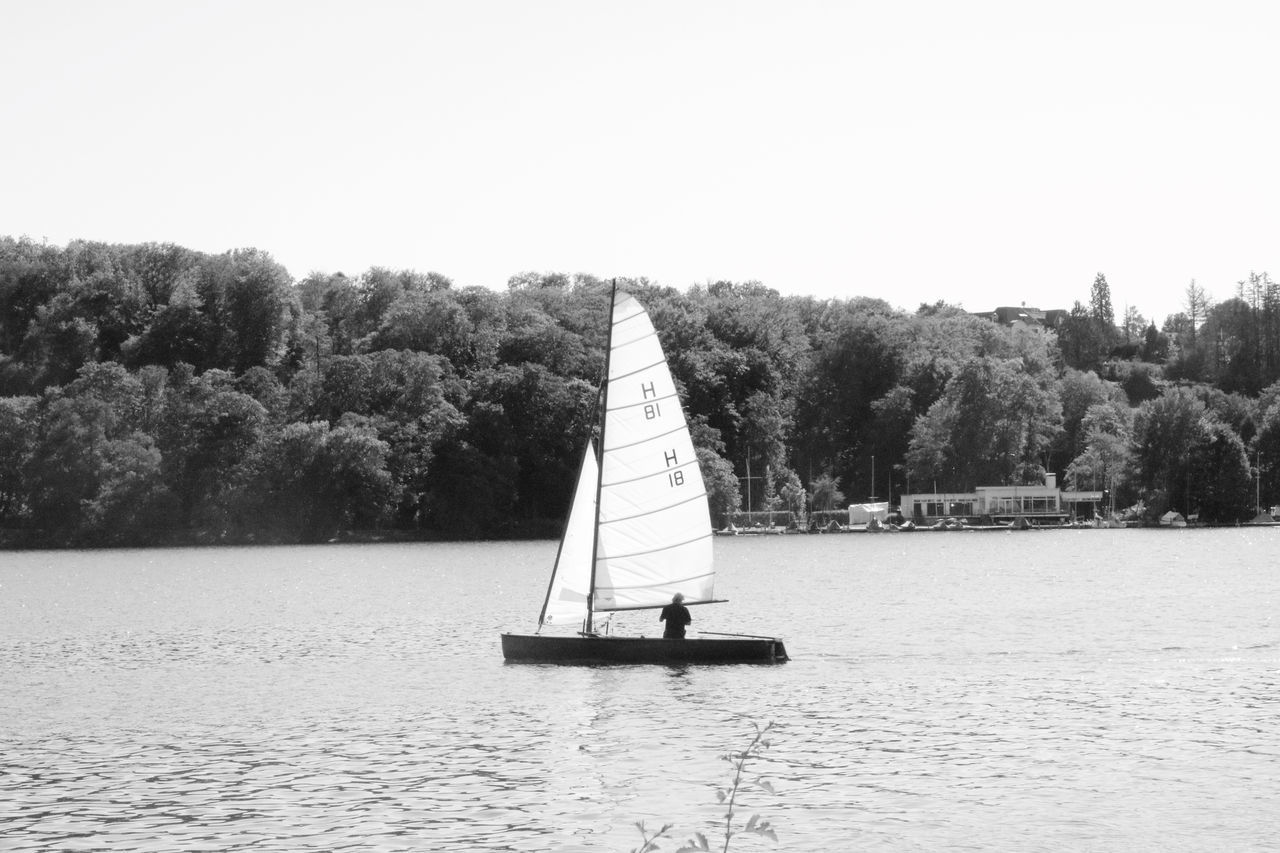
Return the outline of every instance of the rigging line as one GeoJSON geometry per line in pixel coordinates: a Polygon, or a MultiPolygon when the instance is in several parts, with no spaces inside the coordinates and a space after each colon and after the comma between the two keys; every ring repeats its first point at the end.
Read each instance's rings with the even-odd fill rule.
{"type": "Polygon", "coordinates": [[[697,459],[688,462],[676,465],[648,474],[628,479],[609,482],[602,484],[607,488],[617,486],[626,485],[637,482],[691,466],[697,464],[697,459]]]}
{"type": "Polygon", "coordinates": [[[596,557],[596,563],[604,560],[612,561],[637,557],[658,553],[696,543],[703,540],[711,538],[712,534],[709,530],[706,534],[701,535],[691,539],[652,549],[636,552],[624,554],[611,554],[596,557]]]}
{"type": "Polygon", "coordinates": [[[656,514],[706,497],[707,493],[703,492],[690,498],[655,509],[632,515],[608,519],[600,519],[600,525],[612,524],[642,518],[656,514]]]}
{"type": "Polygon", "coordinates": [[[605,447],[604,452],[612,452],[626,449],[644,444],[685,430],[686,425],[682,423],[673,429],[642,438],[640,440],[626,444],[605,447]]]}

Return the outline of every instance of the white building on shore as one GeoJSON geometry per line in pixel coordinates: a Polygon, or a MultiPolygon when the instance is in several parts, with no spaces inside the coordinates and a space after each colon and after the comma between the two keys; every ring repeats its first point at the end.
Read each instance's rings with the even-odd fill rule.
{"type": "Polygon", "coordinates": [[[932,523],[943,518],[962,518],[968,520],[988,519],[995,523],[1012,521],[1020,517],[1028,520],[1055,523],[1076,519],[1091,519],[1102,512],[1103,491],[1061,491],[1057,487],[1055,474],[1049,473],[1043,485],[981,486],[971,493],[939,493],[907,494],[901,495],[899,509],[903,517],[918,523],[932,523]]]}

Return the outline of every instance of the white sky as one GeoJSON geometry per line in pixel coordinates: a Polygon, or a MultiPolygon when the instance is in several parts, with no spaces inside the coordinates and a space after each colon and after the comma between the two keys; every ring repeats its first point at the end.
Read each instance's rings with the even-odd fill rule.
{"type": "Polygon", "coordinates": [[[879,296],[907,310],[940,299],[977,311],[1020,302],[1047,309],[1085,302],[1096,272],[1107,274],[1118,319],[1127,303],[1158,322],[1179,307],[1191,278],[1220,300],[1253,270],[1280,275],[1280,50],[1280,4],[1268,2],[807,2],[607,0],[398,2],[243,2],[0,0],[0,233],[51,241],[172,242],[209,252],[252,246],[269,251],[299,279],[312,270],[357,274],[374,265],[441,272],[460,285],[504,286],[509,275],[528,270],[647,277],[680,288],[712,279],[758,280],[786,294],[879,296]]]}

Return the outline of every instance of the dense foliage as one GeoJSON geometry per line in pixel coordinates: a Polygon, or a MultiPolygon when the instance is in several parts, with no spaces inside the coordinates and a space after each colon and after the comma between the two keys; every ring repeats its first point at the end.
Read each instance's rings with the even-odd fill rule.
{"type": "MultiPolygon", "coordinates": [[[[0,237],[0,531],[7,541],[39,545],[326,540],[349,533],[470,538],[553,534],[560,527],[584,441],[594,428],[609,284],[585,275],[516,274],[505,292],[455,287],[445,276],[374,268],[357,277],[312,275],[297,282],[267,254],[256,249],[209,255],[170,245],[45,244],[0,237]]],[[[878,299],[785,297],[757,283],[717,282],[682,292],[640,280],[619,281],[648,306],[683,392],[717,519],[740,508],[825,508],[870,495],[1039,481],[1052,470],[1070,487],[1110,490],[1123,506],[1140,502],[1152,515],[1171,508],[1222,523],[1251,517],[1257,485],[1266,497],[1280,490],[1280,289],[1263,273],[1242,282],[1235,297],[1215,305],[1193,281],[1184,306],[1158,330],[1131,307],[1117,325],[1105,276],[1050,329],[1034,323],[1001,324],[942,303],[905,313],[878,299]]]]}

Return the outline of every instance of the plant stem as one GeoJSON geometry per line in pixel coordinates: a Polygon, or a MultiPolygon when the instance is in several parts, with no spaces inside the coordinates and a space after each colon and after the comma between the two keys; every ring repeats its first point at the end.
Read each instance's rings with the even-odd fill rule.
{"type": "Polygon", "coordinates": [[[736,796],[739,789],[741,777],[748,757],[754,752],[766,731],[772,726],[772,721],[762,728],[757,724],[753,723],[756,727],[756,736],[748,747],[739,754],[734,778],[728,802],[728,809],[725,817],[726,822],[724,846],[722,850],[727,853],[730,840],[733,834],[731,824],[736,796]]]}

